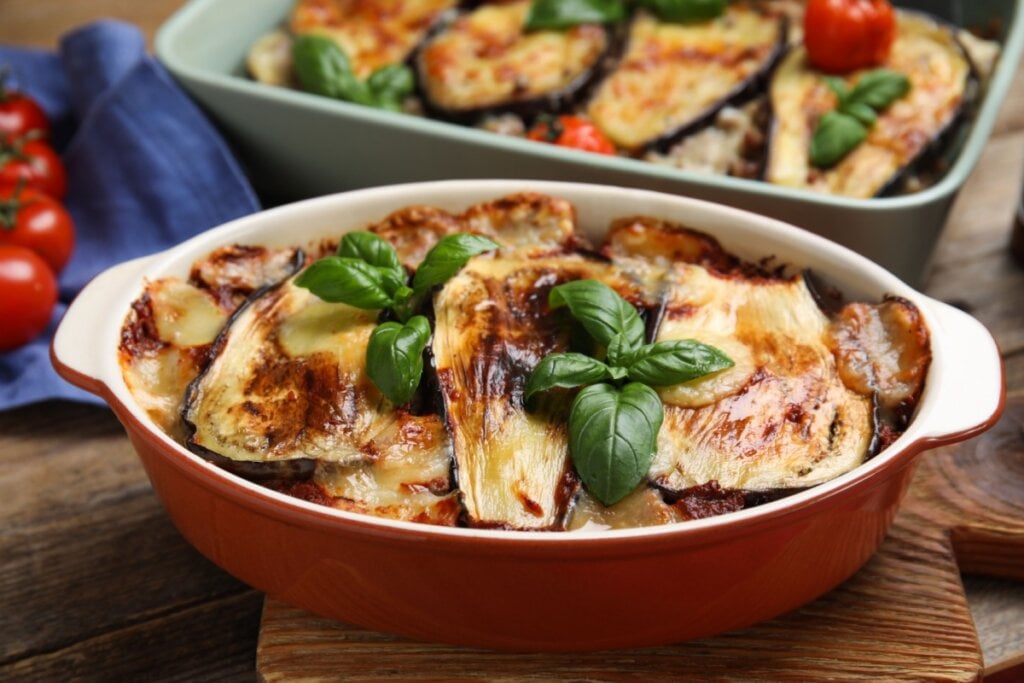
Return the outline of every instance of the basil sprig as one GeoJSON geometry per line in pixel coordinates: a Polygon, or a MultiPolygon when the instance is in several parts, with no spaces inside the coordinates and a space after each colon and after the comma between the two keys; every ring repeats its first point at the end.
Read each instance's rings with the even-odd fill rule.
{"type": "MultiPolygon", "coordinates": [[[[528,30],[562,30],[586,23],[610,24],[622,21],[628,14],[626,1],[622,0],[533,0],[524,26],[528,30]]],[[[725,10],[728,0],[636,0],[639,5],[649,10],[665,22],[686,23],[708,20],[720,16],[725,10]]]]}
{"type": "Polygon", "coordinates": [[[536,394],[556,388],[566,389],[587,385],[573,400],[569,418],[569,446],[570,456],[586,488],[605,505],[615,504],[634,489],[647,474],[656,449],[657,437],[664,415],[660,396],[650,387],[672,385],[731,367],[734,362],[718,349],[694,340],[676,340],[644,345],[644,325],[635,308],[608,286],[594,280],[577,280],[553,288],[548,296],[551,308],[566,307],[592,338],[606,349],[604,361],[576,352],[548,354],[537,364],[524,389],[527,402],[536,394]]]}
{"type": "Polygon", "coordinates": [[[318,94],[359,104],[397,111],[401,109],[402,102],[414,90],[414,75],[408,66],[401,64],[386,65],[376,70],[364,81],[357,77],[345,52],[335,41],[324,36],[312,35],[301,35],[296,38],[292,47],[293,65],[299,82],[304,90],[318,94]]]}
{"type": "Polygon", "coordinates": [[[622,0],[533,0],[524,26],[528,30],[564,30],[577,25],[590,23],[603,24],[617,23],[626,17],[626,9],[622,0]]]}
{"type": "Polygon", "coordinates": [[[878,114],[895,101],[903,97],[909,92],[910,82],[904,74],[887,69],[877,69],[863,75],[852,89],[848,88],[844,80],[836,77],[826,77],[825,81],[837,98],[837,110],[827,112],[820,117],[813,134],[810,147],[810,160],[815,166],[823,169],[832,167],[844,158],[866,139],[869,128],[875,124],[878,114]]]}
{"type": "Polygon", "coordinates": [[[375,234],[356,230],[344,236],[335,256],[328,256],[313,263],[296,278],[295,283],[327,302],[347,304],[361,309],[376,310],[389,309],[398,321],[380,324],[373,330],[367,346],[366,361],[367,374],[384,396],[396,405],[403,405],[411,399],[420,383],[423,369],[422,355],[432,333],[428,319],[421,315],[413,315],[431,289],[446,282],[473,256],[500,247],[495,241],[482,236],[462,233],[445,236],[426,254],[409,287],[407,274],[391,244],[375,234]]]}

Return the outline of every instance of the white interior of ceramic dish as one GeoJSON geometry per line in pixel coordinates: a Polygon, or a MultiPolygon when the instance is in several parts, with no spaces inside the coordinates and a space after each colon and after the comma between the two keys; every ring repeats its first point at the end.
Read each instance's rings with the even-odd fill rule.
{"type": "Polygon", "coordinates": [[[75,371],[104,383],[111,394],[157,437],[184,457],[202,463],[212,477],[230,478],[261,496],[324,515],[424,534],[478,536],[560,543],[592,542],[609,537],[669,535],[722,526],[769,515],[833,494],[875,471],[921,441],[932,442],[979,428],[998,414],[1004,393],[1000,354],[989,332],[970,315],[920,294],[877,265],[843,247],[783,223],[754,214],[693,199],[626,188],[554,182],[496,180],[472,181],[459,180],[383,187],[318,198],[248,216],[206,232],[166,252],[121,264],[98,276],[72,304],[55,337],[53,351],[58,360],[75,371]],[[570,200],[578,211],[578,229],[598,243],[613,217],[647,215],[671,220],[716,236],[727,250],[753,261],[769,255],[797,270],[810,267],[852,300],[878,301],[887,294],[911,300],[921,310],[931,334],[933,359],[916,416],[905,433],[881,454],[850,472],[811,489],[771,503],[716,517],[655,527],[606,531],[581,531],[550,534],[431,526],[349,513],[293,498],[238,478],[190,453],[160,430],[134,400],[123,379],[117,358],[120,330],[132,301],[139,296],[145,278],[187,277],[192,262],[217,247],[233,243],[278,246],[305,244],[319,238],[335,238],[411,204],[426,204],[457,211],[478,202],[521,191],[542,192],[570,200]]]}

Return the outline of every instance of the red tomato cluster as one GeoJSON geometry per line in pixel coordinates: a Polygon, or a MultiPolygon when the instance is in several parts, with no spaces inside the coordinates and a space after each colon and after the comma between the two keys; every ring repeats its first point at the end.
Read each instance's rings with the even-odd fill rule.
{"type": "Polygon", "coordinates": [[[74,228],[71,218],[61,203],[66,191],[65,172],[59,156],[48,143],[50,124],[44,112],[35,101],[21,93],[6,89],[0,81],[0,352],[12,350],[32,340],[47,327],[57,300],[57,276],[69,259],[74,243],[74,228]]]}

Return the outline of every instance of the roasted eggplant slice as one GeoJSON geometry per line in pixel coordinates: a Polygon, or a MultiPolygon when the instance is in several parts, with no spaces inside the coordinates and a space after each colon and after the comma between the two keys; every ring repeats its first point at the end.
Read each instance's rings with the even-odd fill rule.
{"type": "Polygon", "coordinates": [[[176,437],[183,437],[181,418],[182,398],[186,389],[205,365],[210,347],[230,316],[250,293],[277,282],[293,273],[301,262],[301,251],[294,249],[274,249],[233,245],[218,249],[194,264],[189,283],[170,277],[146,283],[144,294],[132,304],[132,309],[122,329],[119,359],[127,385],[140,404],[160,427],[176,437]]]}
{"type": "Polygon", "coordinates": [[[469,525],[521,529],[562,529],[567,508],[578,485],[568,462],[567,425],[568,401],[558,395],[541,396],[531,412],[523,404],[523,389],[532,370],[546,354],[568,349],[571,329],[565,316],[551,314],[547,301],[550,289],[564,282],[584,278],[599,279],[633,297],[629,284],[610,264],[568,255],[555,258],[535,258],[500,253],[473,258],[460,274],[450,280],[434,298],[435,322],[433,348],[448,428],[451,435],[460,492],[469,525]]]}
{"type": "Polygon", "coordinates": [[[425,256],[428,251],[445,235],[461,232],[475,233],[490,237],[503,246],[513,248],[521,255],[539,256],[567,251],[578,245],[579,239],[575,232],[575,209],[569,202],[555,197],[533,193],[518,193],[471,206],[459,215],[433,207],[413,206],[397,211],[368,228],[391,243],[395,248],[403,265],[412,270],[425,256]]]}
{"type": "Polygon", "coordinates": [[[246,67],[250,75],[256,80],[267,85],[283,87],[297,87],[293,71],[292,52],[292,37],[283,30],[276,30],[263,36],[253,43],[247,55],[246,62],[246,67]]]}
{"type": "Polygon", "coordinates": [[[841,308],[832,324],[830,332],[830,345],[837,359],[840,375],[848,387],[864,396],[875,396],[881,407],[889,411],[909,410],[913,408],[923,388],[926,372],[931,360],[929,336],[918,309],[904,299],[890,298],[880,304],[852,303],[841,308]]]}
{"type": "Polygon", "coordinates": [[[187,445],[200,454],[211,452],[235,461],[277,462],[304,458],[349,464],[370,460],[375,456],[369,442],[396,419],[396,411],[379,393],[365,373],[365,350],[378,313],[325,302],[289,280],[242,306],[215,342],[209,367],[188,388],[183,419],[191,432],[187,445]]]}
{"type": "MultiPolygon", "coordinates": [[[[826,84],[821,73],[809,67],[803,47],[794,48],[783,60],[772,78],[769,93],[773,114],[764,179],[775,184],[859,198],[868,198],[897,191],[920,161],[944,144],[973,101],[977,84],[969,61],[953,30],[924,14],[900,11],[897,16],[897,35],[885,67],[906,75],[911,84],[910,92],[879,115],[866,140],[835,166],[824,171],[811,165],[809,150],[814,129],[820,116],[836,106],[835,96],[826,84]]],[[[859,72],[848,76],[851,86],[861,76],[859,72]]]]}
{"type": "Polygon", "coordinates": [[[524,25],[532,0],[514,0],[510,2],[484,4],[461,15],[426,41],[415,60],[425,105],[434,115],[455,120],[471,120],[487,113],[510,112],[525,114],[560,111],[580,96],[597,75],[598,68],[613,42],[608,29],[596,24],[581,25],[564,31],[525,31],[524,25]]]}
{"type": "Polygon", "coordinates": [[[717,19],[695,24],[664,23],[645,11],[639,12],[632,23],[624,56],[618,66],[598,87],[587,108],[588,115],[618,147],[635,152],[654,147],[664,148],[683,137],[711,123],[722,107],[752,97],[760,80],[766,77],[784,49],[787,23],[784,16],[750,3],[730,3],[725,13],[717,19]]]}
{"type": "Polygon", "coordinates": [[[855,467],[865,460],[874,430],[871,400],[846,388],[828,345],[829,321],[820,310],[801,277],[773,281],[717,276],[698,266],[680,265],[674,269],[671,302],[658,335],[659,340],[695,338],[719,347],[734,359],[735,365],[725,371],[661,390],[667,410],[650,478],[668,489],[679,490],[715,481],[725,489],[767,490],[810,486],[824,482],[855,467]]]}
{"type": "Polygon", "coordinates": [[[457,4],[457,0],[297,0],[288,25],[293,34],[315,33],[329,37],[336,41],[349,57],[355,74],[360,78],[365,78],[380,67],[405,61],[444,12],[457,4]]]}
{"type": "Polygon", "coordinates": [[[866,458],[874,430],[872,400],[845,387],[830,348],[830,321],[819,308],[801,276],[789,278],[745,274],[754,269],[729,257],[713,239],[659,220],[635,218],[613,224],[606,250],[615,264],[632,273],[640,272],[648,286],[661,272],[660,293],[665,302],[656,340],[694,339],[718,347],[734,360],[733,367],[692,381],[660,389],[666,412],[649,478],[658,486],[678,493],[714,482],[726,492],[715,505],[736,504],[730,491],[761,491],[810,486],[834,477],[861,463],[866,458]]]}

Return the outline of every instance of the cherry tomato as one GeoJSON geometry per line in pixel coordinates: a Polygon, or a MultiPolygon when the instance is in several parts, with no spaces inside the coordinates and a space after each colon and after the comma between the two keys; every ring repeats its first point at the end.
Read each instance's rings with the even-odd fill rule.
{"type": "Polygon", "coordinates": [[[527,134],[528,139],[553,143],[558,145],[595,153],[610,155],[614,155],[616,150],[614,146],[601,130],[592,123],[579,117],[567,115],[563,115],[556,118],[548,117],[540,120],[527,134]]]}
{"type": "Polygon", "coordinates": [[[14,187],[0,187],[0,245],[10,244],[29,248],[43,258],[54,273],[59,273],[68,261],[72,251],[75,237],[72,219],[63,206],[50,197],[33,189],[14,187]]]}
{"type": "Polygon", "coordinates": [[[52,315],[57,298],[57,284],[54,274],[39,256],[27,248],[10,245],[0,245],[0,352],[12,350],[32,340],[46,329],[52,315]]]}
{"type": "Polygon", "coordinates": [[[0,141],[0,186],[14,186],[22,179],[28,186],[41,191],[56,199],[63,199],[66,189],[65,169],[57,153],[45,142],[25,137],[12,140],[0,141]]]}
{"type": "Polygon", "coordinates": [[[50,132],[50,122],[42,109],[34,100],[22,93],[4,88],[0,79],[0,137],[15,138],[21,137],[32,131],[37,131],[38,135],[44,138],[48,137],[50,132]]]}
{"type": "Polygon", "coordinates": [[[804,41],[811,64],[826,72],[841,73],[882,64],[888,57],[896,32],[896,22],[893,9],[888,0],[808,0],[804,18],[804,41]]]}

